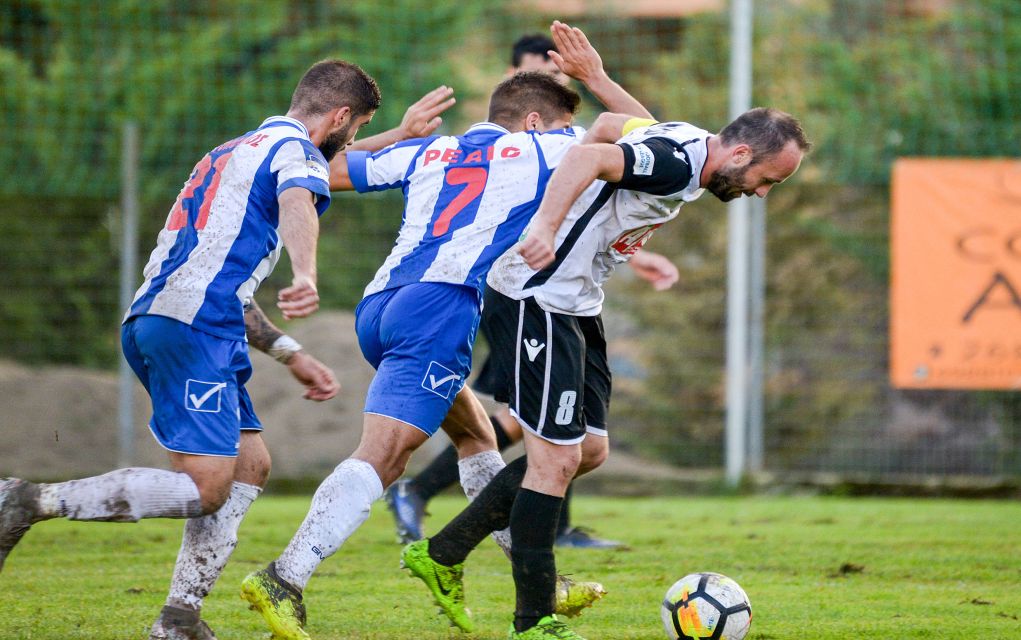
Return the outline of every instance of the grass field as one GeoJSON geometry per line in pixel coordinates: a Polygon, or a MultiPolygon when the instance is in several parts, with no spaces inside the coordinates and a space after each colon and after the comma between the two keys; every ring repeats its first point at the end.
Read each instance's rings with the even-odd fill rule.
{"type": "MultiPolygon", "coordinates": [[[[589,639],[662,639],[659,602],[668,586],[688,571],[715,570],[737,579],[749,594],[755,613],[749,640],[965,639],[1021,640],[1021,504],[1013,502],[773,497],[614,499],[581,496],[575,500],[575,522],[596,526],[600,535],[628,541],[631,549],[602,551],[560,550],[557,563],[562,572],[604,582],[610,594],[573,625],[589,639]]],[[[0,639],[143,639],[163,600],[179,542],[181,522],[147,521],[136,525],[56,522],[38,524],[13,552],[0,579],[0,639]]],[[[380,502],[369,521],[315,576],[306,591],[310,633],[317,639],[457,638],[426,599],[424,587],[401,572],[389,516],[380,502]]],[[[241,577],[276,556],[306,512],[308,497],[265,497],[257,501],[241,529],[239,548],[207,602],[203,614],[221,640],[267,637],[259,617],[245,609],[237,594],[241,577]]],[[[509,565],[491,540],[469,558],[466,573],[467,596],[479,629],[473,638],[505,639],[514,599],[509,565]]],[[[434,529],[451,516],[463,501],[444,496],[432,504],[434,529]]]]}

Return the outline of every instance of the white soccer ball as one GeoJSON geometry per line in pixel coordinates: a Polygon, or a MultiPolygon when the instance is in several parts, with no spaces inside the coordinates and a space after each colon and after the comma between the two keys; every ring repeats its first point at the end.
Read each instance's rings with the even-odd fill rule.
{"type": "Polygon", "coordinates": [[[750,602],[745,592],[734,580],[717,573],[702,572],[688,575],[676,582],[667,592],[661,607],[661,615],[667,637],[671,640],[693,640],[698,639],[721,640],[742,640],[749,630],[752,614],[750,602]]]}

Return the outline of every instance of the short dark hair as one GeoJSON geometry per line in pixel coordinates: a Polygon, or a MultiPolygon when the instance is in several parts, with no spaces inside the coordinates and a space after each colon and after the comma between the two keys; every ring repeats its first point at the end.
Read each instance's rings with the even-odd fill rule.
{"type": "Polygon", "coordinates": [[[553,41],[548,37],[542,34],[529,34],[521,37],[512,45],[512,52],[511,65],[516,68],[520,66],[522,59],[525,54],[530,54],[541,55],[545,61],[551,59],[547,52],[552,50],[556,51],[556,47],[553,41]]]}
{"type": "Polygon", "coordinates": [[[789,142],[794,141],[803,153],[807,153],[812,147],[805,134],[799,121],[791,115],[777,109],[760,107],[747,111],[725,127],[718,134],[723,145],[728,147],[737,144],[748,144],[752,151],[752,163],[764,161],[782,150],[789,142]]]}
{"type": "Polygon", "coordinates": [[[576,91],[557,82],[551,75],[540,72],[520,72],[503,81],[494,89],[490,99],[488,118],[490,122],[506,126],[515,124],[533,111],[539,113],[544,122],[548,123],[557,118],[576,114],[580,101],[580,96],[576,91]]]}
{"type": "Polygon", "coordinates": [[[305,116],[318,116],[338,107],[349,106],[355,116],[361,116],[376,111],[381,103],[381,95],[375,80],[361,69],[358,65],[338,59],[326,59],[316,63],[303,75],[292,96],[290,110],[305,116]]]}

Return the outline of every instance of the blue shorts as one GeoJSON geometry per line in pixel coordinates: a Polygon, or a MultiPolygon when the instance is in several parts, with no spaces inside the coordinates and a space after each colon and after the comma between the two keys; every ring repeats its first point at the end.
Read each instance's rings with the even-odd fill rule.
{"type": "Polygon", "coordinates": [[[122,326],[121,338],[124,356],[150,395],[153,411],[149,426],[157,441],[168,450],[181,453],[233,457],[237,455],[241,430],[262,430],[244,385],[251,376],[252,370],[247,343],[216,337],[173,319],[154,315],[132,318],[122,326]]]}
{"type": "Polygon", "coordinates": [[[393,418],[415,427],[431,436],[437,431],[471,370],[471,355],[480,317],[481,296],[475,288],[453,284],[426,282],[408,285],[375,293],[363,299],[356,309],[356,329],[363,356],[377,371],[367,393],[365,412],[393,418]]]}

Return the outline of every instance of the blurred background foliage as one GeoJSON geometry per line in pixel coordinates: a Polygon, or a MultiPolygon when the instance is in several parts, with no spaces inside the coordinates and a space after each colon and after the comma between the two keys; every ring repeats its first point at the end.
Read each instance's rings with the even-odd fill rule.
{"type": "MultiPolygon", "coordinates": [[[[729,32],[726,10],[640,17],[619,12],[624,3],[589,2],[581,15],[552,15],[516,2],[409,0],[241,0],[205,2],[170,0],[12,0],[0,5],[0,102],[6,139],[0,147],[0,262],[5,294],[0,300],[0,337],[6,357],[28,362],[110,367],[117,361],[117,303],[121,130],[127,120],[141,126],[142,260],[190,168],[206,150],[285,110],[294,84],[311,62],[334,55],[357,62],[379,81],[385,101],[366,135],[397,125],[406,106],[440,83],[455,87],[460,103],[445,117],[444,132],[456,133],[485,116],[486,95],[508,66],[510,44],[523,32],[543,32],[555,16],[585,29],[610,71],[661,119],[685,120],[714,131],[726,124],[729,32]]],[[[766,417],[769,460],[785,468],[1021,473],[1017,399],[1004,393],[895,392],[886,384],[889,178],[892,161],[899,156],[1021,156],[1021,3],[1016,0],[762,0],[756,2],[754,102],[797,114],[817,147],[799,173],[769,198],[766,333],[766,417]],[[938,424],[996,424],[996,429],[891,432],[899,411],[915,409],[939,412],[938,424]]],[[[623,447],[681,465],[718,466],[721,462],[726,264],[725,207],[707,195],[658,233],[649,248],[672,257],[681,269],[681,282],[669,293],[656,293],[626,272],[611,283],[607,316],[617,377],[613,411],[623,447]]],[[[351,310],[394,239],[401,210],[400,194],[338,195],[322,223],[319,282],[325,307],[351,310]]],[[[270,297],[290,277],[285,266],[262,289],[270,297]]],[[[581,122],[591,121],[599,107],[588,95],[581,122]]]]}

